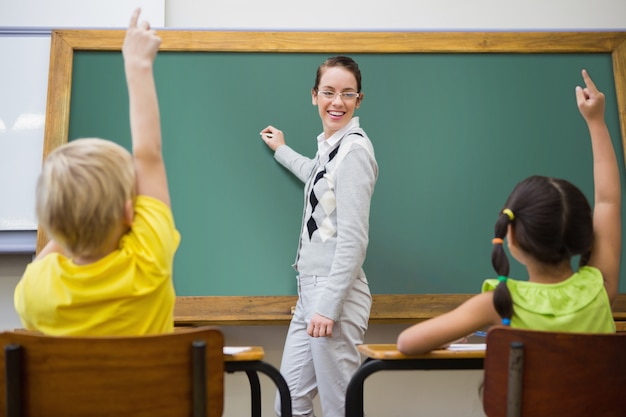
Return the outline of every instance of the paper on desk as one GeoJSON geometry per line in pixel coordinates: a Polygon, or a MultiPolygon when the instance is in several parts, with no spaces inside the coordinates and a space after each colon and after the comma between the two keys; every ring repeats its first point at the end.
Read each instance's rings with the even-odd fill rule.
{"type": "Polygon", "coordinates": [[[223,354],[226,355],[233,355],[252,349],[249,347],[239,347],[225,346],[223,349],[223,354]]]}
{"type": "Polygon", "coordinates": [[[448,350],[459,351],[473,351],[486,350],[486,344],[484,343],[479,343],[475,344],[469,343],[455,343],[457,344],[452,344],[447,347],[448,350]]]}

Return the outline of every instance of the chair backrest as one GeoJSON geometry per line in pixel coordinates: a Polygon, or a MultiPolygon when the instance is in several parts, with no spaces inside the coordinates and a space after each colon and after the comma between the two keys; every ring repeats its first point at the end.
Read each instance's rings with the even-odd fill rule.
{"type": "Polygon", "coordinates": [[[487,347],[484,368],[483,407],[488,417],[512,416],[552,417],[557,416],[580,417],[596,417],[626,415],[626,333],[608,334],[584,334],[535,331],[498,327],[489,330],[486,341],[487,347]]]}
{"type": "Polygon", "coordinates": [[[17,416],[34,417],[52,416],[77,417],[123,416],[127,417],[194,416],[219,417],[223,414],[224,392],[224,359],[223,355],[224,337],[220,330],[213,326],[177,331],[171,334],[130,337],[56,337],[21,331],[0,333],[0,345],[3,351],[0,357],[0,416],[11,417],[17,416]]]}

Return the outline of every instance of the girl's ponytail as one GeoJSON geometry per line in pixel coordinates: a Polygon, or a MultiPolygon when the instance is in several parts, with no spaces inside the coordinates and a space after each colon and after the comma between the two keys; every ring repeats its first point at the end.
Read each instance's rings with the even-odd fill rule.
{"type": "Polygon", "coordinates": [[[507,232],[508,226],[515,218],[513,212],[506,207],[501,213],[495,225],[495,236],[492,241],[493,245],[492,254],[492,264],[495,271],[498,275],[499,282],[494,292],[494,307],[502,319],[502,324],[509,325],[513,314],[513,304],[511,295],[506,283],[510,267],[509,261],[503,246],[505,236],[507,232]]]}

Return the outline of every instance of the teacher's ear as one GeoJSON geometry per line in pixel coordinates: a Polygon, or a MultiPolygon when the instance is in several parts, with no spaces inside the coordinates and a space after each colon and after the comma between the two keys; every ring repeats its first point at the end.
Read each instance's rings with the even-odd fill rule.
{"type": "Polygon", "coordinates": [[[362,101],[364,97],[364,93],[362,92],[360,92],[356,102],[355,108],[359,108],[362,101]]]}

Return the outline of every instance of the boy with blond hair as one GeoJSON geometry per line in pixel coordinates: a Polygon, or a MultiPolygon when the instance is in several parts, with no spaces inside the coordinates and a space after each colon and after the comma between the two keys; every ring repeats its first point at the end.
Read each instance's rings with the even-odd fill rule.
{"type": "Polygon", "coordinates": [[[153,65],[161,40],[145,21],[138,24],[140,10],[136,8],[131,18],[122,49],[129,97],[132,155],[121,146],[103,139],[91,138],[74,140],[56,149],[46,158],[37,185],[36,210],[40,224],[51,240],[27,267],[15,290],[14,299],[15,307],[25,328],[59,336],[102,336],[158,334],[172,331],[175,294],[172,279],[173,261],[180,239],[172,214],[165,167],[162,155],[160,119],[153,69],[153,65]]]}

